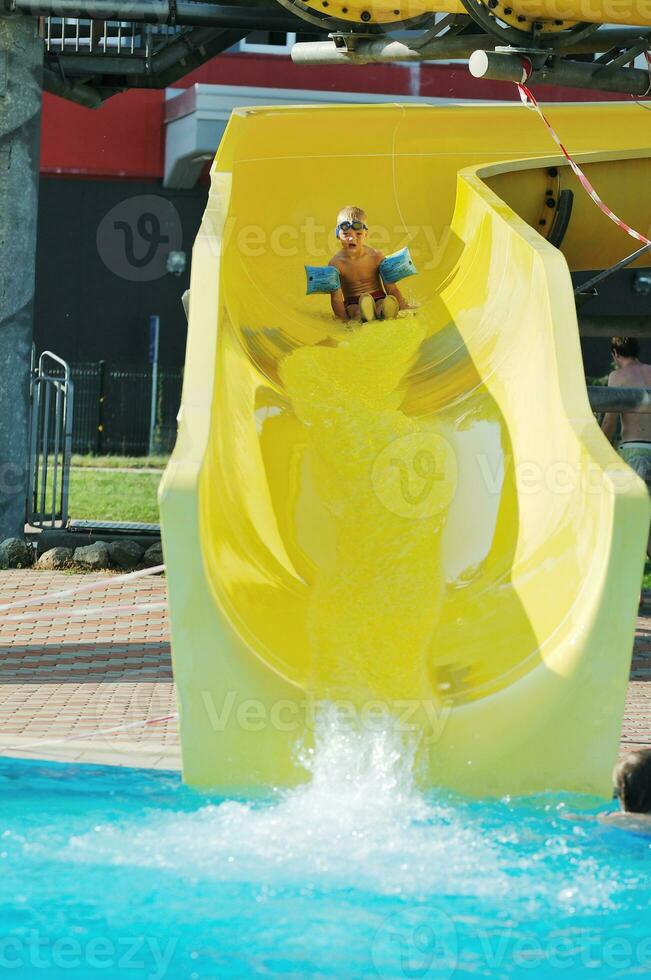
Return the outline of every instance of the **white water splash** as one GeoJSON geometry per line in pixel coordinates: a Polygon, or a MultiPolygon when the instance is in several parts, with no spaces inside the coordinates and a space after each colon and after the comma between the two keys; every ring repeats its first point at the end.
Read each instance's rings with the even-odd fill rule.
{"type": "Polygon", "coordinates": [[[469,820],[460,819],[453,806],[431,803],[413,786],[413,750],[391,721],[373,731],[357,731],[333,710],[323,710],[316,726],[315,749],[302,751],[301,762],[312,776],[307,783],[282,795],[278,803],[259,805],[228,801],[204,806],[192,813],[154,811],[146,822],[98,825],[93,832],[71,838],[65,856],[77,862],[168,868],[186,874],[280,886],[357,887],[380,893],[416,894],[451,888],[454,893],[475,894],[485,889],[492,895],[508,886],[500,872],[494,848],[469,820]],[[477,866],[485,869],[481,882],[476,877],[477,866]]]}
{"type": "Polygon", "coordinates": [[[100,824],[91,832],[71,837],[59,856],[65,862],[168,870],[194,883],[214,881],[237,882],[268,890],[290,887],[301,891],[351,889],[415,900],[463,897],[508,907],[514,904],[537,916],[542,908],[560,908],[571,914],[582,909],[608,906],[620,887],[609,866],[600,866],[591,849],[566,821],[555,820],[552,806],[548,814],[518,805],[491,803],[489,817],[483,806],[425,797],[413,783],[414,748],[389,718],[373,730],[361,730],[331,707],[319,713],[315,734],[315,749],[302,751],[299,756],[311,779],[267,804],[230,801],[202,806],[193,812],[154,810],[136,813],[118,823],[100,824]],[[580,882],[569,896],[567,887],[580,882]]]}

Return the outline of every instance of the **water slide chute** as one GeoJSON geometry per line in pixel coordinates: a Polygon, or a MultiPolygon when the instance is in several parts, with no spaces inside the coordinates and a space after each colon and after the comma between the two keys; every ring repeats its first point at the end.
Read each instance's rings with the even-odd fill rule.
{"type": "MultiPolygon", "coordinates": [[[[209,201],[193,253],[188,344],[177,444],[161,484],[160,505],[168,577],[174,673],[179,701],[184,778],[193,785],[240,791],[292,785],[306,778],[296,747],[310,743],[318,704],[346,703],[359,725],[388,712],[417,744],[417,779],[475,794],[559,790],[607,793],[621,727],[649,512],[646,490],[608,444],[591,413],[585,388],[570,270],[602,268],[631,251],[626,237],[579,191],[560,251],[545,240],[540,217],[553,179],[556,189],[578,186],[565,161],[554,156],[538,118],[521,106],[384,106],[237,110],[212,167],[209,201]],[[305,296],[304,264],[324,265],[335,249],[332,220],[343,203],[365,206],[376,244],[389,251],[408,245],[420,272],[403,285],[416,309],[394,321],[348,330],[332,318],[327,297],[305,296]]],[[[555,106],[552,117],[605,200],[632,225],[651,210],[647,116],[635,105],[555,106]]]]}

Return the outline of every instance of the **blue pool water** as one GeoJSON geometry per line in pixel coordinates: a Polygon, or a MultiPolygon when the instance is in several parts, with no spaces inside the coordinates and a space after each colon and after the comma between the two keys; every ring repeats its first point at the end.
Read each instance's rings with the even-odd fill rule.
{"type": "Polygon", "coordinates": [[[0,971],[7,976],[63,978],[223,978],[252,976],[365,978],[532,977],[604,978],[651,975],[651,839],[604,827],[591,818],[601,806],[594,801],[567,797],[471,802],[440,791],[423,796],[413,788],[408,766],[386,737],[377,736],[366,746],[341,733],[323,744],[311,759],[312,779],[305,787],[255,803],[201,795],[184,788],[176,774],[0,759],[2,806],[0,850],[0,971]]]}

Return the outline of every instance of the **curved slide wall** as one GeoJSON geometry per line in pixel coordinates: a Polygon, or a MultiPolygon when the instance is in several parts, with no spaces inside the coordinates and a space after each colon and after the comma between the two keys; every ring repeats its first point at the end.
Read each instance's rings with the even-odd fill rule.
{"type": "MultiPolygon", "coordinates": [[[[320,703],[335,701],[363,726],[389,711],[418,746],[418,777],[424,785],[441,784],[470,793],[519,793],[550,789],[607,793],[621,725],[649,510],[646,490],[601,436],[587,402],[570,277],[565,259],[491,190],[509,175],[556,164],[540,120],[522,107],[411,107],[389,106],[242,110],[233,116],[213,167],[210,198],[193,254],[188,347],[178,441],[159,493],[168,573],[174,671],[180,707],[184,776],[192,785],[250,791],[304,780],[296,746],[309,744],[320,703]],[[335,249],[334,217],[346,202],[365,207],[375,242],[387,252],[409,243],[420,273],[403,284],[414,309],[394,320],[348,330],[333,320],[327,296],[306,297],[303,263],[324,264],[335,249]]],[[[605,129],[622,165],[644,156],[646,120],[638,106],[557,107],[552,118],[590,165],[605,129]]]]}

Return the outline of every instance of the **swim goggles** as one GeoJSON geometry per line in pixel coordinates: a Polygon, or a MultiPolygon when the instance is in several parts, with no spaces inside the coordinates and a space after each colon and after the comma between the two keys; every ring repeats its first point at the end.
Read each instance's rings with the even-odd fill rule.
{"type": "Polygon", "coordinates": [[[368,230],[366,224],[358,220],[353,221],[343,221],[336,226],[335,232],[337,237],[339,237],[339,232],[343,230],[344,232],[351,230],[358,232],[364,230],[368,230]]]}

